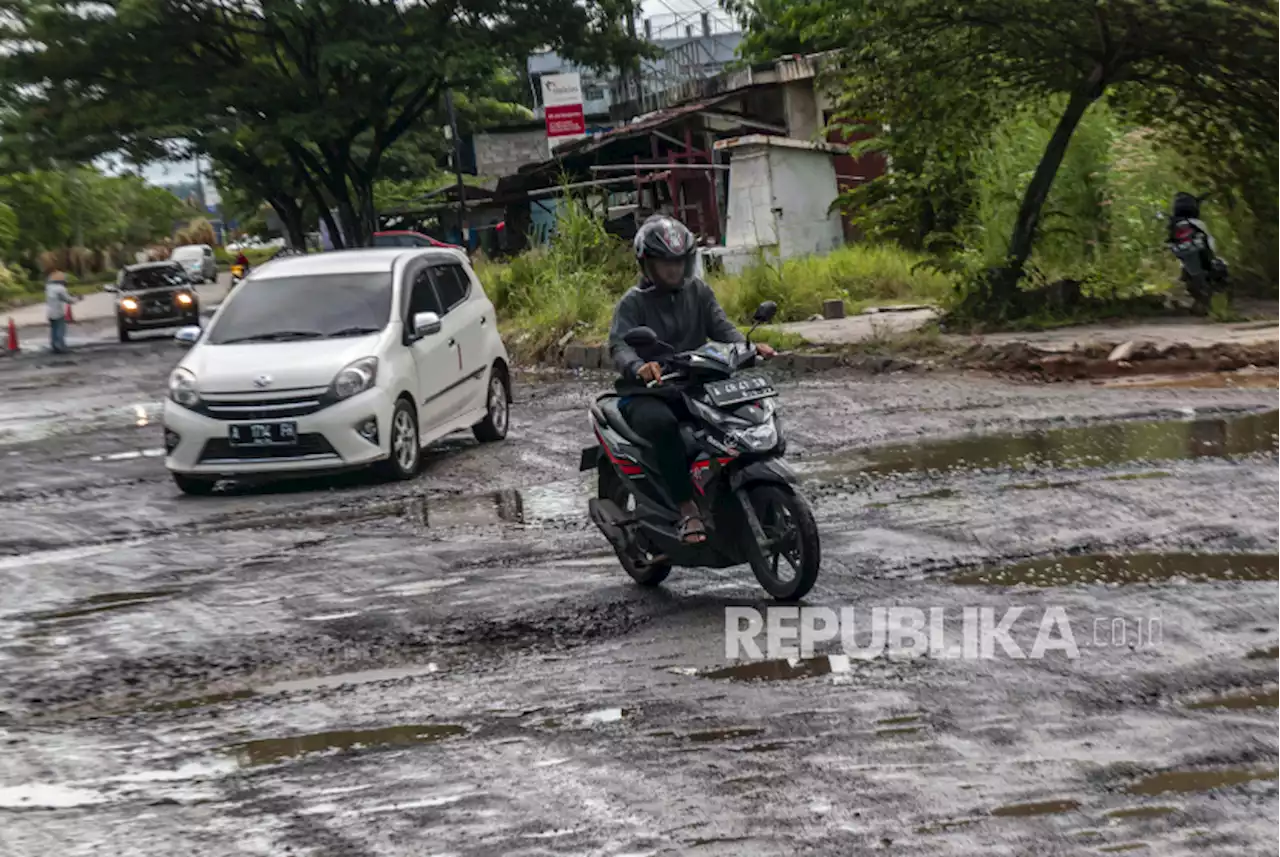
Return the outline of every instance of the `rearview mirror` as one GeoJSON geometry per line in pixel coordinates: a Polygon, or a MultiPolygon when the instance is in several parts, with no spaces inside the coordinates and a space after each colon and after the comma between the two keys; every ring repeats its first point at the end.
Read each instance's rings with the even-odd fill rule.
{"type": "Polygon", "coordinates": [[[623,339],[626,344],[634,349],[645,349],[652,348],[657,345],[659,341],[655,332],[650,328],[646,326],[640,326],[630,330],[624,335],[623,339]]]}
{"type": "Polygon", "coordinates": [[[757,324],[765,324],[771,321],[775,316],[778,308],[776,302],[772,301],[765,301],[759,305],[753,316],[753,321],[757,324]]]}
{"type": "Polygon", "coordinates": [[[201,327],[192,325],[180,328],[174,335],[175,341],[191,344],[195,343],[199,338],[202,332],[201,327]]]}
{"type": "Polygon", "coordinates": [[[439,332],[442,328],[442,324],[438,315],[433,312],[421,312],[415,314],[413,318],[413,333],[415,337],[425,337],[439,332]]]}

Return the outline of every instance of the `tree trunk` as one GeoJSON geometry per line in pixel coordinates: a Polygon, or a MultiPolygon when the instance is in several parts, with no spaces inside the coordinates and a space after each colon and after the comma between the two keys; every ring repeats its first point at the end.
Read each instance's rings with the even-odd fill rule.
{"type": "Polygon", "coordinates": [[[1040,214],[1061,164],[1073,133],[1090,105],[1102,94],[1100,68],[1081,88],[1073,92],[1024,194],[1018,216],[1010,239],[1008,261],[994,279],[991,297],[998,303],[1010,303],[1015,299],[1018,284],[1034,244],[1040,214]]]}
{"type": "Polygon", "coordinates": [[[270,198],[268,202],[284,224],[288,245],[293,248],[306,249],[306,230],[303,222],[301,208],[295,200],[287,198],[270,198]]]}

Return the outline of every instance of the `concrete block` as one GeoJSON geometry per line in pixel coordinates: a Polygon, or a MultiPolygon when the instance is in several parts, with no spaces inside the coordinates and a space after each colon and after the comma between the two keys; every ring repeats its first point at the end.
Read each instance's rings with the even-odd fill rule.
{"type": "Polygon", "coordinates": [[[841,319],[846,317],[844,300],[838,299],[824,300],[822,314],[825,319],[841,319]]]}
{"type": "Polygon", "coordinates": [[[587,346],[575,343],[567,346],[564,351],[564,355],[563,360],[566,367],[573,369],[580,369],[587,368],[587,346]]]}
{"type": "Polygon", "coordinates": [[[584,351],[584,364],[583,368],[590,369],[599,369],[604,365],[606,358],[606,347],[595,345],[597,346],[585,346],[584,351]]]}

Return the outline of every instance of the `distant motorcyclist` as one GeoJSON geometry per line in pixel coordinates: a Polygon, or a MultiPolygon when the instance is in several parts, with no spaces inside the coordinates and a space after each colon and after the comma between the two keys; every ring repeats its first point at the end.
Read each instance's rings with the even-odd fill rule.
{"type": "Polygon", "coordinates": [[[1226,289],[1228,278],[1227,264],[1218,254],[1214,238],[1200,217],[1200,202],[1206,198],[1179,191],[1174,198],[1171,215],[1168,220],[1168,232],[1167,245],[1182,265],[1182,279],[1199,310],[1207,309],[1213,293],[1226,289]]]}
{"type": "Polygon", "coordinates": [[[235,260],[235,264],[242,267],[243,271],[247,274],[249,269],[249,260],[243,250],[240,250],[237,255],[235,260]]]}
{"type": "MultiPolygon", "coordinates": [[[[688,415],[679,392],[646,385],[659,380],[663,371],[657,362],[646,362],[622,339],[631,328],[647,326],[677,352],[696,349],[708,342],[745,342],[745,337],[727,317],[710,286],[693,275],[696,247],[694,236],[682,223],[666,215],[654,215],[644,222],[634,238],[634,246],[642,280],[622,297],[616,308],[609,335],[609,353],[621,376],[616,385],[624,397],[619,405],[631,428],[653,444],[665,484],[681,511],[680,536],[688,544],[706,541],[706,530],[694,498],[694,489],[679,422],[688,415]]],[[[768,344],[756,343],[757,352],[766,359],[776,353],[768,344]]]]}

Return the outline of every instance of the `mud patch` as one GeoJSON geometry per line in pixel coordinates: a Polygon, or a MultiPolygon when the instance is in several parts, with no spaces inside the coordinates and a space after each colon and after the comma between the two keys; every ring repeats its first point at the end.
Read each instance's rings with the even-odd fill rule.
{"type": "Polygon", "coordinates": [[[700,677],[712,679],[747,682],[796,680],[850,671],[850,663],[847,655],[831,655],[802,659],[798,658],[756,661],[697,673],[700,677]]]}
{"type": "Polygon", "coordinates": [[[1217,770],[1174,770],[1148,776],[1128,786],[1126,790],[1129,794],[1150,795],[1173,793],[1204,792],[1238,785],[1258,780],[1275,779],[1278,773],[1276,769],[1255,770],[1243,769],[1221,769],[1217,770]]]}
{"type": "Polygon", "coordinates": [[[1134,851],[1148,849],[1149,845],[1143,842],[1135,842],[1131,843],[1125,843],[1100,847],[1098,850],[1103,853],[1117,853],[1134,851]]]}
{"type": "Polygon", "coordinates": [[[365,730],[333,731],[280,738],[259,739],[228,747],[242,767],[264,765],[314,754],[398,746],[409,746],[431,743],[467,734],[467,727],[456,724],[421,724],[396,726],[365,730]]]}
{"type": "Polygon", "coordinates": [[[923,732],[923,727],[917,726],[910,726],[906,727],[898,727],[892,728],[878,729],[874,732],[877,737],[890,738],[907,736],[917,734],[923,732]]]}
{"type": "Polygon", "coordinates": [[[1273,688],[1237,692],[1224,694],[1186,704],[1187,709],[1199,710],[1224,709],[1237,710],[1261,708],[1275,709],[1280,706],[1280,689],[1273,688]]]}
{"type": "Polygon", "coordinates": [[[1182,376],[1153,376],[1124,378],[1106,382],[1101,386],[1144,389],[1164,389],[1168,388],[1189,389],[1276,389],[1280,376],[1276,371],[1252,371],[1242,370],[1237,372],[1202,373],[1182,376]]]}
{"type": "Polygon", "coordinates": [[[922,835],[932,835],[936,834],[947,833],[965,828],[977,823],[983,819],[976,818],[960,818],[955,819],[944,820],[928,825],[917,827],[915,832],[922,835]]]}
{"type": "Polygon", "coordinates": [[[1280,646],[1272,646],[1265,649],[1255,649],[1250,651],[1246,656],[1247,659],[1256,660],[1263,660],[1280,658],[1280,646]]]}
{"type": "Polygon", "coordinates": [[[1042,559],[996,568],[984,567],[955,574],[949,579],[952,584],[1051,587],[1078,584],[1138,584],[1184,580],[1190,582],[1231,581],[1275,581],[1280,575],[1280,556],[1265,554],[1175,554],[1087,555],[1042,559]]]}
{"type": "Polygon", "coordinates": [[[1004,805],[992,810],[990,815],[1000,817],[1026,817],[1043,815],[1062,814],[1079,809],[1080,803],[1075,800],[1066,799],[1062,800],[1004,805]]]}

